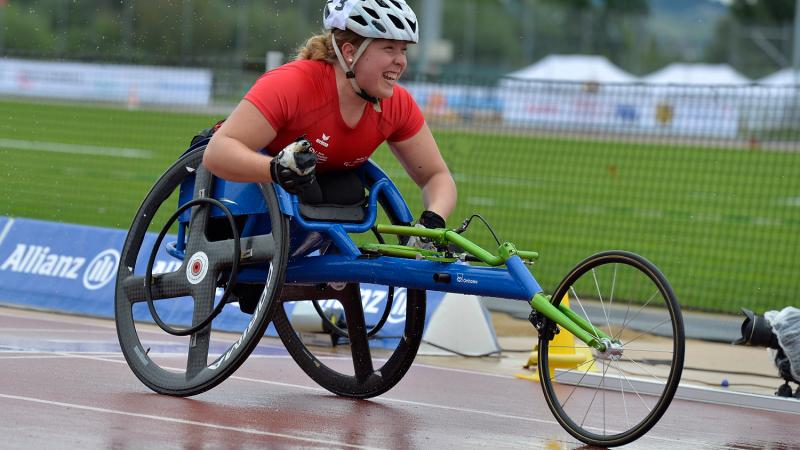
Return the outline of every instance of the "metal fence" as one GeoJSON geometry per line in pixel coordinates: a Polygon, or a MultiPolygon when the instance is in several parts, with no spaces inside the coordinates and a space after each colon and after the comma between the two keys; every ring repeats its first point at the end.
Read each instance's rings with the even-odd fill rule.
{"type": "Polygon", "coordinates": [[[459,182],[459,215],[483,210],[498,227],[504,239],[520,240],[542,251],[541,277],[551,287],[572,263],[592,252],[610,248],[623,248],[641,253],[660,265],[673,283],[684,305],[702,310],[735,312],[742,306],[762,310],[796,304],[800,215],[800,152],[800,91],[797,86],[708,86],[569,83],[507,79],[478,89],[456,85],[410,84],[410,88],[437,129],[437,138],[459,182]]]}
{"type": "MultiPolygon", "coordinates": [[[[454,226],[474,212],[486,217],[500,238],[541,253],[541,260],[532,270],[549,291],[576,262],[596,251],[618,247],[642,254],[661,267],[673,284],[684,307],[698,310],[734,312],[741,306],[760,311],[797,303],[800,237],[800,89],[796,86],[673,86],[632,84],[564,83],[510,79],[480,80],[474,78],[448,81],[415,80],[405,83],[423,110],[459,187],[458,208],[447,224],[454,226]]],[[[0,172],[5,177],[0,193],[0,215],[126,228],[153,180],[185,149],[192,134],[226,115],[254,74],[242,74],[246,82],[237,77],[195,72],[193,89],[204,89],[202,105],[194,95],[185,102],[157,94],[180,88],[157,80],[159,71],[91,81],[84,69],[60,78],[26,77],[0,70],[0,109],[6,122],[0,125],[0,172]],[[76,96],[76,82],[88,91],[101,88],[110,97],[76,96]],[[155,93],[130,87],[135,82],[153,87],[155,93]]],[[[416,215],[422,208],[419,192],[384,147],[373,156],[394,178],[416,215]]],[[[490,233],[473,226],[470,236],[485,246],[494,246],[490,233]]]]}

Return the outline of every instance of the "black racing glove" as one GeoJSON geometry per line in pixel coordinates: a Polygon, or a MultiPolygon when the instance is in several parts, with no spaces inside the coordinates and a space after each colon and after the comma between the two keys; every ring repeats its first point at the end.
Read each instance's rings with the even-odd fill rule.
{"type": "Polygon", "coordinates": [[[438,228],[445,228],[445,219],[440,216],[436,213],[432,211],[426,210],[421,214],[420,218],[417,223],[423,225],[424,227],[433,229],[438,228]]]}
{"type": "MultiPolygon", "coordinates": [[[[445,220],[436,213],[428,210],[426,210],[421,215],[416,225],[417,227],[434,228],[445,228],[445,220]]],[[[405,245],[426,250],[438,250],[436,244],[429,239],[424,237],[411,236],[405,245]]]]}
{"type": "Polygon", "coordinates": [[[310,142],[303,137],[299,138],[279,152],[270,162],[270,171],[273,181],[281,186],[288,192],[294,194],[298,194],[315,181],[315,167],[317,160],[316,156],[312,149],[310,142]]]}

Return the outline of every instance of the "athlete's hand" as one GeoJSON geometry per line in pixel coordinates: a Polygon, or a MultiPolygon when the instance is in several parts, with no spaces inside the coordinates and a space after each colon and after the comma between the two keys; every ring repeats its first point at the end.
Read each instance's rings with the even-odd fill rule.
{"type": "Polygon", "coordinates": [[[273,181],[283,187],[286,191],[294,194],[298,194],[306,187],[315,182],[315,167],[317,160],[316,156],[312,149],[310,142],[303,136],[287,146],[272,159],[270,163],[270,171],[273,181]]]}
{"type": "MultiPolygon", "coordinates": [[[[415,226],[434,229],[435,228],[445,228],[445,220],[435,212],[426,210],[421,214],[420,218],[415,226]]],[[[405,245],[426,250],[437,251],[438,250],[436,243],[425,237],[411,236],[405,245]]]]}

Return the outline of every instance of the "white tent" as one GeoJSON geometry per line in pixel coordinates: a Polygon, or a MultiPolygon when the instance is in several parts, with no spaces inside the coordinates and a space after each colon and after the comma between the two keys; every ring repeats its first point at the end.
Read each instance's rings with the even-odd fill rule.
{"type": "Polygon", "coordinates": [[[742,85],[752,83],[750,80],[737,72],[727,64],[712,65],[710,64],[695,64],[673,63],[643,78],[645,82],[657,84],[707,85],[742,85]]]}
{"type": "Polygon", "coordinates": [[[576,55],[551,55],[528,67],[508,74],[499,82],[498,97],[502,103],[502,115],[504,122],[517,126],[561,127],[578,124],[582,127],[629,127],[635,121],[638,114],[630,99],[638,98],[638,87],[630,85],[638,81],[635,77],[619,69],[602,56],[576,55]]]}
{"type": "Polygon", "coordinates": [[[795,72],[794,68],[789,67],[781,70],[758,80],[759,84],[770,85],[787,85],[800,84],[800,74],[798,74],[798,78],[795,77],[795,72]]]}
{"type": "Polygon", "coordinates": [[[613,82],[631,82],[636,81],[636,77],[618,68],[602,56],[584,55],[549,55],[535,64],[508,74],[505,77],[516,79],[535,80],[549,80],[583,82],[596,82],[600,83],[613,82]]]}

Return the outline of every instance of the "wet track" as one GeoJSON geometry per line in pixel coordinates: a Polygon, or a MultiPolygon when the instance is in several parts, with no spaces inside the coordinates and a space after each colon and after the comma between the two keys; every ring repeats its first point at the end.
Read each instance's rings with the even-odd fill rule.
{"type": "MultiPolygon", "coordinates": [[[[397,387],[380,397],[365,402],[339,398],[317,387],[290,359],[277,341],[265,340],[253,356],[231,378],[209,392],[186,399],[153,394],[130,372],[119,350],[113,321],[92,319],[0,308],[0,428],[4,432],[0,448],[434,448],[536,448],[559,449],[586,448],[566,433],[550,414],[538,385],[503,375],[416,364],[397,387]]],[[[624,448],[675,448],[800,449],[800,415],[675,400],[661,421],[644,438],[624,448]]]]}

